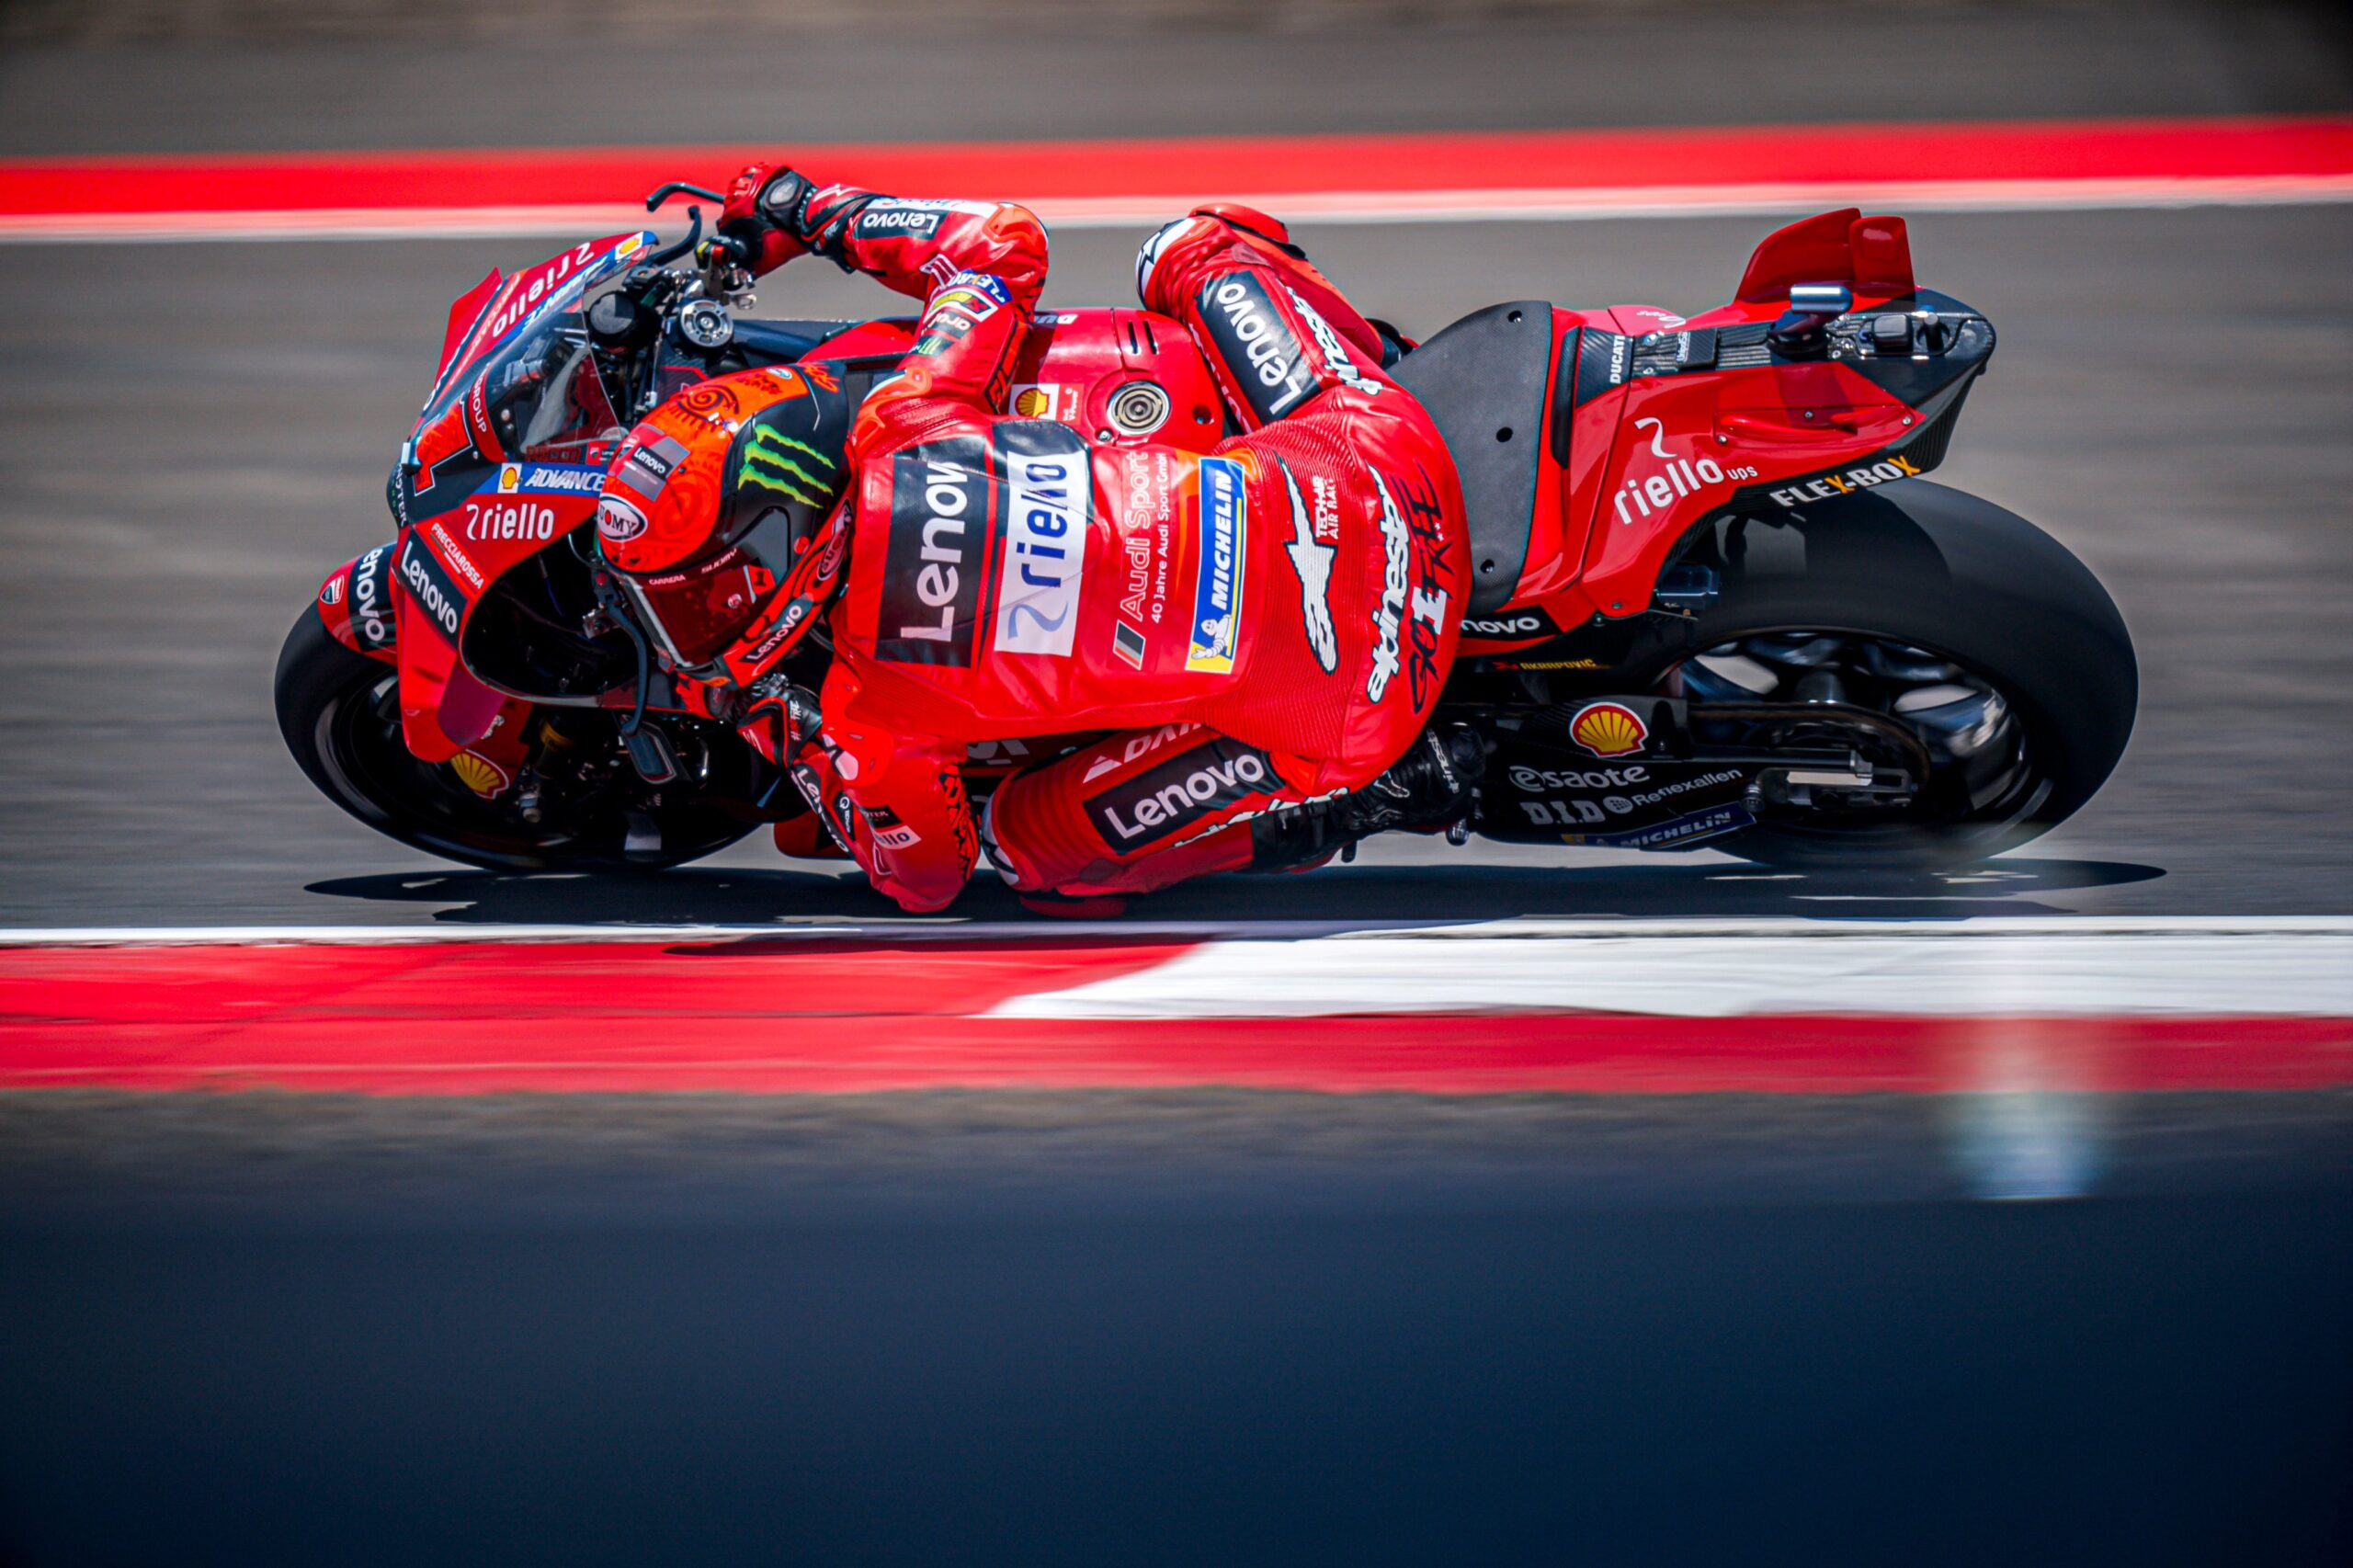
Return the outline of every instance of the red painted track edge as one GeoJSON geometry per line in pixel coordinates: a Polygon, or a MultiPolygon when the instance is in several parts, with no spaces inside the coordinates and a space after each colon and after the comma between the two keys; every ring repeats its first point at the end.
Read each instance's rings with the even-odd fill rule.
{"type": "Polygon", "coordinates": [[[1038,1019],[984,1016],[1012,998],[1108,981],[1165,965],[1198,945],[1188,938],[1143,936],[904,943],[856,937],[776,942],[586,942],[521,949],[495,943],[0,949],[0,1089],[95,1087],[147,1090],[264,1088],[388,1095],[697,1092],[829,1094],[943,1088],[1122,1089],[1227,1085],[1339,1093],[1937,1093],[2008,1085],[2117,1090],[2320,1088],[2353,1085],[2353,1018],[2299,1017],[1978,1017],[1826,1016],[1659,1017],[1565,1012],[1238,1018],[1038,1019]]]}
{"type": "MultiPolygon", "coordinates": [[[[2353,173],[2353,116],[2307,116],[1409,133],[1096,141],[851,144],[795,149],[823,175],[885,189],[988,191],[1044,202],[1185,201],[1239,189],[1269,200],[1292,196],[1425,199],[1442,193],[1624,193],[1762,189],[2113,186],[2175,180],[2224,189],[2274,185],[2331,189],[2353,173]]],[[[153,216],[498,210],[619,205],[666,177],[718,178],[775,148],[723,146],[467,149],[0,159],[0,223],[34,224],[81,217],[104,225],[153,216]]]]}

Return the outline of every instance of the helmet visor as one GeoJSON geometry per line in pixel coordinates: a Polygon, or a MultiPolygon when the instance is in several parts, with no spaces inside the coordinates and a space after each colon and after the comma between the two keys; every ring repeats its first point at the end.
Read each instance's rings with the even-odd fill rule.
{"type": "Polygon", "coordinates": [[[790,520],[780,511],[710,560],[641,577],[618,569],[613,574],[655,641],[677,665],[689,668],[706,665],[733,643],[772,597],[790,566],[797,545],[805,550],[806,541],[797,540],[790,520]]]}

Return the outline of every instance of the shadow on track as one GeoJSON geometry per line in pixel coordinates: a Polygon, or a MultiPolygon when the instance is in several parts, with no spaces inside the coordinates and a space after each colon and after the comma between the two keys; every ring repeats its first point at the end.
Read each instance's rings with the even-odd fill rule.
{"type": "MultiPolygon", "coordinates": [[[[1217,878],[1131,903],[1130,915],[1139,921],[1306,922],[1363,926],[1548,916],[1885,918],[1928,919],[2066,914],[2043,895],[2144,881],[2165,875],[2161,868],[2122,862],[2014,858],[1960,871],[1797,873],[1728,863],[1577,868],[1336,867],[1309,877],[1217,878]]],[[[891,921],[905,918],[858,878],[785,870],[687,869],[636,876],[520,875],[472,870],[340,878],[311,883],[306,891],[325,897],[404,904],[443,904],[436,922],[494,925],[567,924],[667,925],[891,921]]],[[[943,919],[1058,924],[1029,915],[1000,882],[982,878],[943,919]]]]}

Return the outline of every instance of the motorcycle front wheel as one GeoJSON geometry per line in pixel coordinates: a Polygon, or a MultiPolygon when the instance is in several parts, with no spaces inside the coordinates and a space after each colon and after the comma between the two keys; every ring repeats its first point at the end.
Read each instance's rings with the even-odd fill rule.
{"type": "MultiPolygon", "coordinates": [[[[348,813],[380,833],[436,856],[490,869],[586,871],[661,869],[711,854],[750,833],[755,822],[726,813],[686,789],[647,787],[620,761],[618,733],[613,733],[600,787],[549,794],[538,806],[539,821],[528,821],[513,790],[488,801],[469,789],[448,764],[425,763],[402,740],[394,666],[349,650],[328,632],[313,607],[306,607],[283,643],[275,676],[276,711],[283,738],[297,765],[320,790],[348,813]]],[[[610,727],[603,715],[590,715],[591,723],[610,727]]]]}
{"type": "Polygon", "coordinates": [[[1778,516],[1722,518],[1684,559],[1715,565],[1722,585],[1720,598],[1699,617],[1697,653],[1662,674],[1665,685],[1736,722],[1742,704],[1769,706],[1781,744],[1823,744],[1836,726],[1808,731],[1805,704],[1841,704],[1871,710],[1915,732],[1935,764],[1905,804],[1827,793],[1805,812],[1777,812],[1706,845],[1758,862],[1799,868],[1871,865],[1927,869],[1969,864],[2027,843],[2075,814],[2106,781],[2126,747],[2137,706],[2137,664],[2121,614],[2094,574],[2065,548],[2024,518],[1971,494],[1922,481],[1905,481],[1778,516]]]}

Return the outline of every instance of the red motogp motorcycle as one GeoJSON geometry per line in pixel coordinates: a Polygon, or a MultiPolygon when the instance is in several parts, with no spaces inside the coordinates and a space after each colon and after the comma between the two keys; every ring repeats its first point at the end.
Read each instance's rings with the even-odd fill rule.
{"type": "MultiPolygon", "coordinates": [[[[1430,407],[1460,465],[1472,540],[1473,587],[1437,721],[1477,729],[1491,754],[1473,812],[1453,837],[1666,850],[1701,846],[1774,864],[1961,864],[2028,841],[2081,808],[2125,748],[2137,702],[2137,666],[2120,615],[2092,573],[2052,539],[2008,510],[1921,478],[1941,462],[1995,335],[1981,312],[1915,282],[1904,222],[1847,210],[1797,222],[1758,245],[1730,303],[1687,319],[1647,305],[1577,311],[1529,300],[1492,305],[1392,354],[1392,373],[1430,407]]],[[[730,730],[690,716],[675,694],[681,653],[647,631],[600,557],[594,517],[606,464],[633,421],[709,377],[764,365],[818,362],[854,392],[891,368],[911,343],[911,318],[853,323],[749,318],[747,280],[700,239],[699,209],[686,238],[663,249],[650,231],[586,242],[515,278],[491,275],[452,306],[436,382],[388,486],[396,535],[330,574],[283,644],[276,708],[291,755],[320,790],[360,821],[420,849],[482,867],[586,869],[683,863],[804,812],[799,794],[730,730]]],[[[1019,366],[1014,412],[1070,424],[1104,443],[1210,448],[1226,433],[1212,381],[1177,323],[1136,309],[1041,312],[1019,366]]],[[[967,774],[974,792],[1078,737],[1019,735],[972,749],[967,774]]],[[[750,598],[712,608],[733,619],[777,585],[749,570],[712,590],[750,598]]],[[[826,650],[812,637],[793,677],[819,687],[826,650]]]]}

